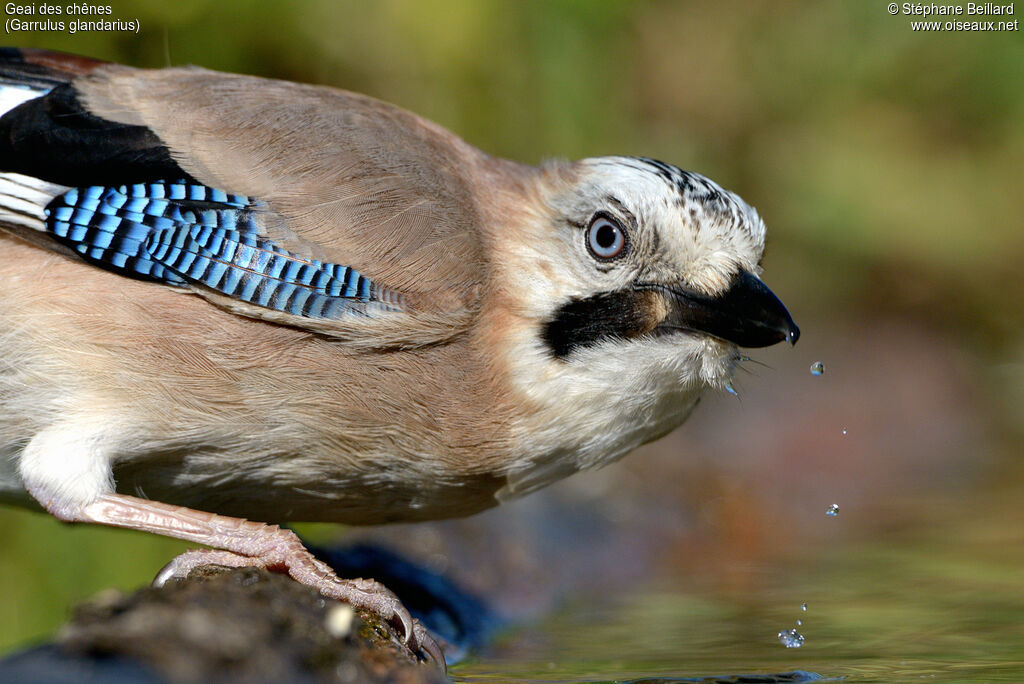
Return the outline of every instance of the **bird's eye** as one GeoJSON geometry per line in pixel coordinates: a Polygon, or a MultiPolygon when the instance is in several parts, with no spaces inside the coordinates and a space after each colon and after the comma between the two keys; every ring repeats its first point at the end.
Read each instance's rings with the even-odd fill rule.
{"type": "Polygon", "coordinates": [[[593,256],[602,260],[614,259],[623,255],[628,243],[625,231],[617,222],[605,215],[601,214],[594,217],[587,230],[586,236],[588,249],[593,256]]]}

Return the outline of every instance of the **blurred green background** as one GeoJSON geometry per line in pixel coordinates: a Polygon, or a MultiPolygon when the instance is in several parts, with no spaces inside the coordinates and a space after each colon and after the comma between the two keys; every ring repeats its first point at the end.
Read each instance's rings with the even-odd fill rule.
{"type": "MultiPolygon", "coordinates": [[[[1020,32],[912,32],[909,16],[890,16],[885,2],[721,1],[343,1],[139,0],[113,3],[113,17],[140,22],[140,33],[8,33],[9,45],[53,48],[145,67],[186,64],[343,87],[390,101],[440,123],[492,154],[534,163],[546,158],[622,154],[652,156],[710,176],[757,207],[770,228],[764,277],[790,308],[805,334],[796,350],[771,350],[757,356],[769,365],[742,381],[741,402],[713,398],[683,430],[606,471],[632,482],[665,467],[680,484],[666,496],[690,515],[682,545],[689,559],[650,569],[717,592],[749,595],[788,577],[787,562],[852,574],[841,582],[850,612],[834,609],[833,646],[901,622],[916,635],[936,619],[932,597],[970,586],[967,604],[1000,595],[998,625],[1024,624],[1024,580],[1014,579],[1024,559],[1024,506],[1024,289],[1020,270],[1024,249],[1024,41],[1020,32]],[[902,619],[865,618],[865,591],[895,574],[907,587],[929,577],[935,593],[906,602],[902,619]],[[850,503],[828,531],[819,529],[824,508],[838,492],[850,503]],[[810,379],[806,366],[820,358],[829,369],[822,378],[810,379]],[[716,568],[703,581],[694,548],[716,568]],[[779,581],[750,580],[751,562],[779,581]]],[[[63,621],[69,606],[105,587],[131,588],[146,582],[182,544],[138,534],[61,526],[43,515],[2,508],[0,525],[0,652],[41,639],[63,621]]],[[[601,491],[604,476],[595,473],[553,495],[573,498],[576,487],[601,491]]],[[[998,651],[1007,662],[1024,660],[1024,645],[998,651]]]]}

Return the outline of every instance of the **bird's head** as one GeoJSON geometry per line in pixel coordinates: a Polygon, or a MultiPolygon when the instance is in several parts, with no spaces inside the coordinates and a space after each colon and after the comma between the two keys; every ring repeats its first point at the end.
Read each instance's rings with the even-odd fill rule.
{"type": "MultiPolygon", "coordinates": [[[[741,356],[739,347],[763,347],[783,341],[796,342],[800,332],[782,303],[758,278],[766,228],[755,210],[737,196],[704,177],[652,159],[604,157],[548,166],[540,176],[530,214],[494,241],[503,307],[508,313],[505,361],[518,390],[537,405],[556,430],[594,435],[616,432],[617,436],[592,445],[593,461],[604,460],[657,437],[683,421],[704,387],[727,387],[741,356]]],[[[587,452],[587,441],[566,448],[587,452]]]]}
{"type": "MultiPolygon", "coordinates": [[[[603,353],[613,355],[646,349],[674,349],[668,356],[695,358],[694,350],[715,349],[725,358],[735,357],[737,347],[765,347],[785,340],[795,344],[800,332],[783,304],[758,277],[765,236],[765,225],[755,210],[736,195],[704,177],[655,160],[627,157],[604,157],[548,167],[539,193],[541,210],[532,215],[526,231],[510,243],[512,269],[504,268],[514,286],[505,288],[517,311],[535,324],[534,342],[554,363],[577,364],[603,353]]],[[[732,364],[713,363],[699,375],[709,385],[725,383],[732,364]]]]}
{"type": "Polygon", "coordinates": [[[766,231],[759,214],[743,200],[704,177],[649,159],[613,157],[583,160],[576,165],[576,181],[555,191],[548,201],[553,217],[551,254],[561,275],[555,306],[543,330],[543,339],[555,357],[568,359],[576,349],[633,341],[642,344],[652,337],[671,336],[678,342],[711,337],[742,347],[763,347],[785,340],[795,342],[800,333],[784,306],[757,277],[766,231]]]}

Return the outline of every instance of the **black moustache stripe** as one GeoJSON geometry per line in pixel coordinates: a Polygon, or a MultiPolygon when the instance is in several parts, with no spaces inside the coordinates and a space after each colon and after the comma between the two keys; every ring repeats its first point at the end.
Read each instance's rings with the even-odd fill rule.
{"type": "Polygon", "coordinates": [[[659,295],[649,291],[626,290],[598,294],[585,298],[570,301],[560,307],[542,329],[542,339],[555,357],[561,359],[568,357],[576,349],[591,347],[610,339],[632,339],[653,331],[664,316],[663,305],[659,306],[659,295]]]}

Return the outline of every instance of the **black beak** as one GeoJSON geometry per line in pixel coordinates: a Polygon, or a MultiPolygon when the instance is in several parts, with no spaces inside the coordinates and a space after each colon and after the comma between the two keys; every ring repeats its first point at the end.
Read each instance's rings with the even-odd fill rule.
{"type": "Polygon", "coordinates": [[[667,318],[658,326],[667,329],[683,329],[706,333],[723,339],[742,347],[766,347],[785,340],[794,345],[801,334],[786,308],[770,289],[757,277],[742,270],[724,293],[716,297],[708,297],[691,291],[675,288],[660,288],[670,308],[667,318]]]}

